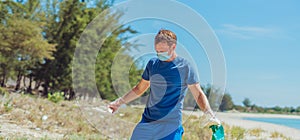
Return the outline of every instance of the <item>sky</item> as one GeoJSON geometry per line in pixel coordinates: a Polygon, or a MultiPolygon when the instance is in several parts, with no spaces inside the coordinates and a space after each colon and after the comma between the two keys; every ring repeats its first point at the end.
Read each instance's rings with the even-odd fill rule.
{"type": "MultiPolygon", "coordinates": [[[[213,0],[178,0],[178,2],[187,6],[203,17],[203,18],[214,32],[219,41],[224,55],[226,66],[226,92],[231,95],[235,104],[242,105],[242,101],[248,97],[252,103],[259,106],[270,107],[279,106],[283,107],[287,106],[291,106],[295,107],[300,106],[300,18],[300,1],[294,0],[288,0],[284,1],[276,0],[242,0],[244,1],[236,0],[219,1],[213,0]]],[[[194,62],[197,66],[201,83],[205,85],[211,82],[211,66],[206,52],[196,39],[183,28],[173,23],[155,19],[145,19],[141,20],[136,20],[125,24],[140,32],[137,35],[132,37],[131,41],[138,39],[139,43],[143,44],[154,51],[153,46],[153,38],[151,39],[159,29],[163,28],[172,30],[177,34],[180,52],[191,55],[196,61],[194,62]]],[[[141,1],[138,6],[152,6],[159,5],[159,2],[153,2],[153,5],[144,5],[141,1]]],[[[191,19],[184,22],[196,24],[196,20],[191,19]]],[[[162,12],[165,10],[153,8],[153,12],[162,12]]],[[[120,2],[124,2],[124,0],[116,0],[116,5],[120,2]]],[[[169,16],[173,17],[177,15],[170,14],[169,16]]],[[[185,10],[179,11],[185,14],[185,10]]],[[[185,15],[187,19],[189,14],[185,15]]],[[[145,13],[138,13],[142,15],[145,13]]],[[[198,30],[196,26],[194,29],[198,30]]]]}

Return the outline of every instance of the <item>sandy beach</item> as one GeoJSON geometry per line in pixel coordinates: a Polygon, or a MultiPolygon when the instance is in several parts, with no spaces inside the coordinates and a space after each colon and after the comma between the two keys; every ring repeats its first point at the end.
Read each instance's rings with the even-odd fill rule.
{"type": "Polygon", "coordinates": [[[219,112],[218,114],[217,112],[217,117],[223,122],[231,126],[239,126],[243,128],[250,129],[260,128],[264,130],[268,133],[277,132],[281,133],[287,137],[297,140],[299,140],[300,138],[300,130],[281,125],[278,125],[270,123],[260,122],[256,121],[244,120],[243,118],[249,117],[266,118],[289,118],[300,119],[300,116],[290,115],[270,114],[260,114],[240,113],[223,113],[219,112]]]}

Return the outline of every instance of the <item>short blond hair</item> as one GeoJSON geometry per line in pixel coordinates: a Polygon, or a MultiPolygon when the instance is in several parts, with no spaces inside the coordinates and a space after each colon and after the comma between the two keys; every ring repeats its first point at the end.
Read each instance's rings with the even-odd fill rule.
{"type": "Polygon", "coordinates": [[[177,44],[177,38],[175,33],[169,30],[162,29],[160,30],[159,31],[155,37],[155,45],[161,42],[164,42],[168,44],[168,46],[172,46],[173,44],[177,44]]]}

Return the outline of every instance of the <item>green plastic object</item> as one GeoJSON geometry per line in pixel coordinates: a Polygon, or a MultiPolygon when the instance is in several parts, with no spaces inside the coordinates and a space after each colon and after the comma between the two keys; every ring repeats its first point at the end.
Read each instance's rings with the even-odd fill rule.
{"type": "Polygon", "coordinates": [[[224,129],[222,125],[212,125],[208,128],[212,128],[211,129],[213,133],[212,136],[212,140],[225,140],[224,131],[224,129]]]}

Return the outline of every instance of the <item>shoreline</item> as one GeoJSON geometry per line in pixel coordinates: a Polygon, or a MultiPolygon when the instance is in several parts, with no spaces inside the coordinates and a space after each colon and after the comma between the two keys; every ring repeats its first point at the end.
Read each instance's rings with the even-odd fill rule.
{"type": "Polygon", "coordinates": [[[247,129],[252,129],[259,128],[269,133],[277,132],[281,133],[287,137],[294,139],[300,139],[300,130],[295,128],[292,128],[287,126],[276,124],[264,122],[248,120],[242,119],[245,118],[277,118],[296,119],[300,119],[300,116],[294,115],[274,114],[269,114],[241,113],[229,113],[217,112],[216,114],[219,119],[230,126],[238,126],[247,129]]]}
{"type": "Polygon", "coordinates": [[[252,118],[278,118],[293,119],[300,119],[300,115],[296,115],[280,114],[275,114],[259,113],[241,113],[235,112],[237,113],[233,112],[217,112],[216,114],[218,115],[227,114],[227,116],[229,116],[241,118],[249,117],[252,118]],[[236,115],[237,114],[240,116],[234,116],[232,115],[236,115]]]}

